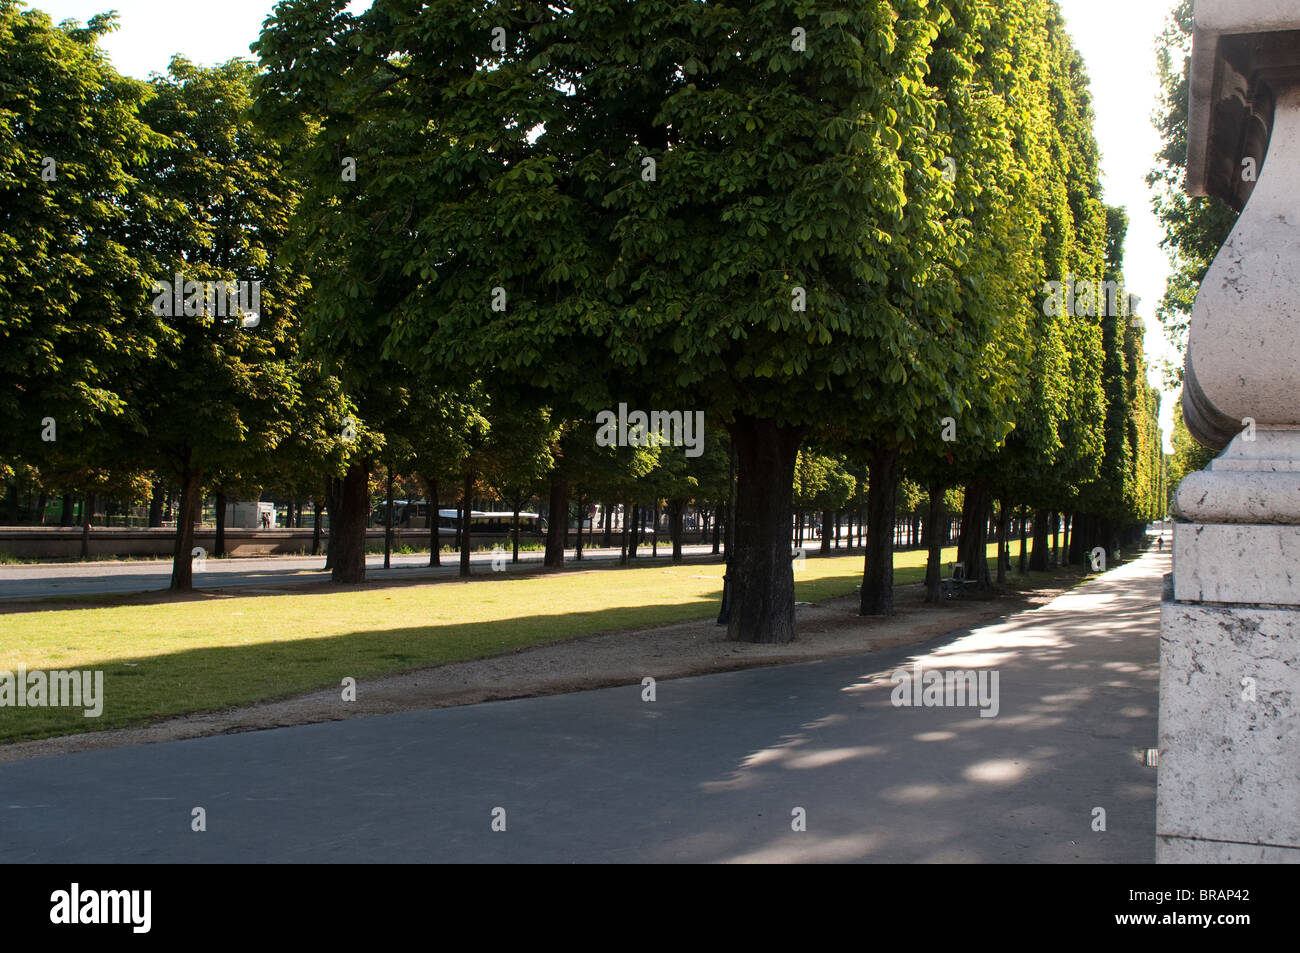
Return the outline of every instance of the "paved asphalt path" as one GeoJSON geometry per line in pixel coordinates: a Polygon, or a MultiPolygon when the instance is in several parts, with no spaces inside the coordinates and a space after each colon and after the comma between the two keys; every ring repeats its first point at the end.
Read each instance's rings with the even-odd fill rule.
{"type": "MultiPolygon", "coordinates": [[[[28,600],[70,595],[122,594],[167,589],[170,583],[171,560],[137,560],[0,565],[0,599],[28,600]]],[[[330,575],[323,568],[326,557],[322,556],[275,556],[205,560],[203,569],[194,571],[195,588],[215,588],[271,585],[277,587],[314,582],[329,582],[330,575]]],[[[382,555],[367,557],[367,581],[455,575],[458,571],[457,555],[444,554],[441,567],[428,567],[428,554],[396,555],[391,556],[391,568],[384,571],[382,555]]],[[[505,571],[516,570],[542,561],[544,553],[538,551],[520,551],[520,566],[510,564],[507,550],[505,571]]],[[[584,561],[606,562],[618,559],[619,549],[584,549],[584,561]]],[[[490,571],[493,552],[471,554],[472,565],[483,572],[490,571]]],[[[689,556],[711,555],[711,544],[685,545],[682,551],[689,556]]],[[[638,548],[638,564],[649,559],[650,546],[638,548]]],[[[573,548],[566,551],[566,564],[575,565],[573,548]]],[[[671,547],[660,547],[661,560],[671,555],[671,547]]]]}
{"type": "Polygon", "coordinates": [[[919,646],[836,660],[657,682],[656,701],[643,701],[639,681],[625,687],[36,759],[0,765],[0,862],[445,861],[653,862],[658,861],[1153,862],[1156,770],[1142,765],[1141,752],[1156,743],[1159,601],[1167,554],[1151,553],[1037,609],[919,646]],[[999,712],[983,719],[976,708],[892,706],[890,673],[918,660],[928,669],[998,672],[999,712]],[[206,809],[207,831],[191,831],[191,810],[206,809]],[[493,810],[505,809],[506,831],[491,830],[493,810]],[[791,830],[794,809],[805,809],[806,831],[791,830]],[[1105,831],[1093,830],[1096,807],[1105,810],[1105,831]]]}

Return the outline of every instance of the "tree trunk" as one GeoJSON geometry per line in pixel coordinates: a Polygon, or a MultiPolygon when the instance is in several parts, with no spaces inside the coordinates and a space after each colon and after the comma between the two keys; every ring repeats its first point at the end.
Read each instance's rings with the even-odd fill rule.
{"type": "Polygon", "coordinates": [[[628,558],[632,560],[636,558],[641,531],[641,508],[639,503],[633,503],[631,510],[631,534],[628,549],[628,558]]]}
{"type": "Polygon", "coordinates": [[[725,563],[722,598],[716,624],[721,625],[729,625],[731,619],[733,554],[735,549],[736,495],[736,486],[737,456],[734,440],[729,446],[728,490],[727,498],[726,523],[725,563]]]}
{"type": "Polygon", "coordinates": [[[1048,564],[1049,511],[1041,509],[1035,511],[1033,521],[1033,538],[1032,549],[1029,562],[1030,571],[1047,571],[1048,564]]]}
{"type": "Polygon", "coordinates": [[[820,546],[820,553],[827,554],[831,551],[832,533],[832,513],[828,510],[822,510],[822,522],[820,546]]]}
{"type": "Polygon", "coordinates": [[[938,530],[939,524],[948,518],[944,505],[945,485],[935,483],[929,486],[928,548],[925,580],[926,590],[926,603],[942,602],[942,550],[943,540],[938,530]]]}
{"type": "Polygon", "coordinates": [[[1084,514],[1074,513],[1072,517],[1072,523],[1068,551],[1069,559],[1071,564],[1089,566],[1089,561],[1085,554],[1087,550],[1085,548],[1088,536],[1089,518],[1084,514]]]}
{"type": "Polygon", "coordinates": [[[609,503],[605,501],[603,516],[603,537],[602,546],[606,549],[612,548],[613,542],[613,506],[609,503]]]}
{"type": "Polygon", "coordinates": [[[462,498],[462,523],[459,573],[459,577],[469,577],[471,573],[470,557],[472,537],[471,521],[474,478],[473,474],[467,470],[463,475],[462,498]]]}
{"type": "Polygon", "coordinates": [[[870,461],[870,486],[868,500],[868,519],[867,540],[860,603],[860,616],[890,616],[894,614],[893,597],[893,556],[894,534],[891,524],[894,518],[899,455],[897,450],[879,448],[873,451],[870,461]]]}
{"type": "Polygon", "coordinates": [[[513,507],[512,528],[513,545],[512,558],[512,563],[519,563],[519,543],[520,523],[519,519],[520,505],[517,501],[513,507]]]}
{"type": "Polygon", "coordinates": [[[997,582],[1005,585],[1009,563],[1009,553],[1007,536],[1010,516],[1005,500],[1000,500],[996,526],[997,558],[997,582]]]}
{"type": "Polygon", "coordinates": [[[325,497],[325,511],[331,522],[331,526],[325,536],[325,545],[326,559],[324,570],[330,571],[337,560],[337,542],[338,538],[337,523],[337,517],[341,509],[341,493],[342,479],[331,476],[326,478],[324,487],[325,497]]]}
{"type": "Polygon", "coordinates": [[[792,514],[793,477],[798,451],[805,429],[782,426],[770,420],[738,415],[729,427],[739,469],[736,488],[733,544],[728,546],[730,597],[728,620],[728,640],[758,643],[787,643],[795,637],[794,586],[789,530],[792,514]]]}
{"type": "Polygon", "coordinates": [[[658,498],[652,503],[652,518],[653,532],[651,541],[652,545],[652,558],[657,557],[658,540],[660,525],[660,510],[658,498]]]}
{"type": "Polygon", "coordinates": [[[164,492],[164,488],[161,480],[153,483],[148,514],[148,527],[153,528],[160,527],[162,522],[162,516],[164,492]]]}
{"type": "Polygon", "coordinates": [[[83,497],[82,510],[82,535],[80,555],[81,560],[88,560],[90,556],[89,549],[89,537],[95,509],[95,497],[93,493],[88,493],[83,497]]]}
{"type": "Polygon", "coordinates": [[[621,504],[622,508],[622,514],[620,540],[620,565],[627,565],[628,559],[630,542],[629,535],[629,506],[624,499],[621,504]]]}
{"type": "Polygon", "coordinates": [[[227,502],[227,498],[224,492],[218,492],[215,497],[215,522],[216,526],[212,556],[217,557],[224,557],[226,553],[226,541],[225,537],[226,523],[225,513],[227,502]]]}
{"type": "Polygon", "coordinates": [[[670,534],[672,541],[672,563],[677,564],[683,562],[682,536],[685,500],[673,500],[669,502],[670,534]]]}
{"type": "Polygon", "coordinates": [[[1022,513],[1019,517],[1018,523],[1021,528],[1021,557],[1017,571],[1023,576],[1030,567],[1027,560],[1030,559],[1030,545],[1028,545],[1028,533],[1030,533],[1030,525],[1028,525],[1028,511],[1022,513]]]}
{"type": "Polygon", "coordinates": [[[1028,547],[1027,546],[1027,512],[1020,512],[1017,518],[1018,531],[1019,537],[1018,573],[1023,576],[1027,570],[1028,547]]]}
{"type": "Polygon", "coordinates": [[[569,485],[553,473],[550,489],[549,506],[550,521],[548,527],[544,561],[546,567],[561,568],[564,563],[569,493],[569,485]]]}
{"type": "Polygon", "coordinates": [[[583,497],[579,495],[576,503],[577,517],[577,535],[575,551],[575,560],[582,560],[583,556],[585,505],[583,497]]]}
{"type": "Polygon", "coordinates": [[[715,509],[712,530],[712,555],[719,555],[721,551],[721,534],[723,518],[723,504],[717,503],[715,509]]]}
{"type": "Polygon", "coordinates": [[[311,555],[316,556],[320,554],[321,548],[322,514],[323,505],[319,498],[313,498],[313,527],[311,551],[311,555]]]}
{"type": "Polygon", "coordinates": [[[189,469],[188,462],[181,476],[180,501],[176,517],[176,527],[172,574],[170,588],[177,591],[190,591],[193,587],[193,572],[194,525],[200,514],[201,499],[200,492],[201,474],[196,470],[189,469]]]}
{"type": "Polygon", "coordinates": [[[440,565],[440,552],[441,548],[439,504],[438,503],[439,489],[438,480],[425,476],[424,480],[429,500],[428,507],[430,558],[428,566],[432,567],[440,565]]]}
{"type": "Polygon", "coordinates": [[[74,508],[73,495],[70,493],[63,493],[61,500],[61,505],[60,526],[71,527],[73,523],[74,516],[73,512],[74,508]]]}
{"type": "Polygon", "coordinates": [[[992,586],[987,564],[987,545],[989,530],[991,505],[989,484],[986,479],[976,479],[966,486],[961,536],[959,540],[958,559],[964,566],[966,579],[977,582],[981,591],[989,591],[992,586]]]}
{"type": "Polygon", "coordinates": [[[348,584],[364,583],[366,575],[366,532],[369,514],[369,494],[368,485],[371,463],[368,458],[358,458],[351,462],[339,490],[339,506],[337,510],[331,508],[331,524],[330,539],[332,582],[348,584]]]}
{"type": "Polygon", "coordinates": [[[393,528],[393,481],[391,468],[386,467],[386,491],[384,525],[384,560],[383,567],[386,571],[391,565],[392,534],[393,528]]]}

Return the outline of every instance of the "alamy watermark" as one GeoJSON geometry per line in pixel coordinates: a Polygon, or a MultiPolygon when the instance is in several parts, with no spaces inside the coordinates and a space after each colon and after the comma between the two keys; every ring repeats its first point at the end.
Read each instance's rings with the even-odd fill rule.
{"type": "Polygon", "coordinates": [[[923,671],[920,662],[915,662],[911,670],[899,669],[891,675],[890,680],[895,686],[891,694],[891,702],[894,707],[980,707],[980,718],[995,717],[999,710],[999,673],[995,670],[957,670],[941,671],[937,670],[923,671]]]}
{"type": "Polygon", "coordinates": [[[704,451],[704,411],[658,411],[647,412],[638,410],[628,411],[626,403],[619,403],[617,413],[611,410],[600,411],[596,418],[597,425],[596,444],[601,447],[620,446],[645,447],[655,445],[686,446],[686,457],[700,457],[704,451]]]}
{"type": "Polygon", "coordinates": [[[212,318],[238,318],[241,328],[255,328],[260,322],[260,280],[234,282],[185,280],[182,274],[176,273],[173,281],[154,281],[151,292],[156,296],[152,304],[152,312],[157,317],[204,316],[212,318]]]}
{"type": "Polygon", "coordinates": [[[152,892],[148,889],[99,890],[83,889],[79,883],[73,882],[68,890],[56,890],[50,896],[51,905],[50,922],[57,925],[130,925],[134,934],[150,933],[152,892]]]}
{"type": "Polygon", "coordinates": [[[103,671],[29,671],[23,666],[19,666],[17,672],[0,670],[0,707],[84,707],[84,717],[98,717],[103,713],[103,671]]]}
{"type": "Polygon", "coordinates": [[[1138,299],[1136,295],[1125,293],[1123,284],[1119,282],[1078,279],[1068,274],[1064,281],[1050,281],[1045,284],[1043,291],[1046,296],[1042,306],[1043,314],[1050,317],[1068,316],[1115,317],[1136,312],[1138,299]]]}

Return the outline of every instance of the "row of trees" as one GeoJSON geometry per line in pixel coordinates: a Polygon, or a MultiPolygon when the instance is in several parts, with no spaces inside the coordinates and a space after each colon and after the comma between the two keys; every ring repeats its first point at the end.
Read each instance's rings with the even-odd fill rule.
{"type": "MultiPolygon", "coordinates": [[[[131,493],[174,483],[181,492],[173,586],[188,587],[191,516],[204,490],[247,496],[262,488],[322,501],[330,514],[329,561],[337,581],[361,582],[374,472],[413,473],[435,498],[542,498],[553,515],[583,502],[734,502],[726,600],[730,638],[782,642],[794,636],[791,530],[795,510],[866,509],[863,614],[892,613],[892,528],[904,480],[924,490],[932,527],[960,500],[962,558],[988,584],[984,546],[1028,512],[1044,559],[1054,513],[1069,514],[1072,557],[1121,539],[1163,509],[1163,460],[1139,334],[1122,292],[1125,214],[1102,204],[1086,79],[1054,0],[864,0],[724,6],[667,0],[578,9],[561,3],[379,0],[358,16],[341,0],[283,0],[254,44],[259,60],[203,69],[180,59],[149,84],[118,77],[96,47],[111,19],[65,27],[0,0],[1,83],[14,99],[0,115],[2,368],[0,460],[51,487],[131,493]],[[669,445],[605,445],[596,415],[620,406],[706,414],[703,456],[669,445]],[[211,313],[209,285],[260,282],[256,321],[211,313]],[[159,280],[181,285],[181,307],[159,308],[159,280]]],[[[561,565],[563,520],[552,519],[546,563],[561,565]]],[[[930,533],[932,591],[938,591],[938,533],[930,533]]]]}

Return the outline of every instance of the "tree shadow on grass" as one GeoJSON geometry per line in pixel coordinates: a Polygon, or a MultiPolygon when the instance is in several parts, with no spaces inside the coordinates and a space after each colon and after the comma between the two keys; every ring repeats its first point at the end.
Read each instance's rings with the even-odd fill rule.
{"type": "Polygon", "coordinates": [[[499,655],[520,649],[557,643],[613,631],[627,631],[709,617],[721,598],[720,588],[671,605],[652,603],[557,614],[526,615],[478,622],[368,629],[339,635],[265,642],[243,646],[205,647],[158,655],[125,658],[80,670],[102,671],[105,700],[101,716],[87,719],[80,708],[0,707],[0,743],[114,728],[138,726],[176,715],[226,710],[339,686],[345,677],[361,679],[399,674],[419,669],[499,655]]]}

